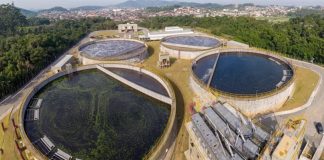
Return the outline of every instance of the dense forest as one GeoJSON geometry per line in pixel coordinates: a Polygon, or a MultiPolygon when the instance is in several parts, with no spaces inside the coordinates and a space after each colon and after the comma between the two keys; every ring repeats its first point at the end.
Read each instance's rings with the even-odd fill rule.
{"type": "Polygon", "coordinates": [[[152,29],[160,29],[166,26],[172,26],[176,25],[181,26],[185,26],[193,28],[203,28],[215,35],[225,37],[246,43],[252,46],[280,52],[292,57],[309,61],[310,60],[314,59],[314,62],[320,63],[324,63],[324,18],[319,15],[307,15],[307,16],[292,18],[288,22],[278,23],[273,23],[263,20],[256,20],[255,18],[247,17],[216,17],[196,18],[191,16],[173,17],[156,17],[145,20],[140,24],[144,27],[152,29]]]}
{"type": "Polygon", "coordinates": [[[102,18],[74,20],[63,20],[52,22],[46,19],[34,18],[28,19],[22,15],[18,9],[11,5],[0,5],[0,84],[0,99],[16,91],[33,77],[57,58],[92,30],[107,29],[112,29],[116,28],[116,24],[111,20],[102,18]]]}

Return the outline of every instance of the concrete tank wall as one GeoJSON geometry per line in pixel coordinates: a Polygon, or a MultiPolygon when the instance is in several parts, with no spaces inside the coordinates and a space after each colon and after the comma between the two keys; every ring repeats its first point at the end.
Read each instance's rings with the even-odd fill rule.
{"type": "MultiPolygon", "coordinates": [[[[292,79],[280,88],[271,92],[254,96],[249,96],[229,95],[231,94],[226,95],[213,90],[213,89],[208,88],[206,84],[198,79],[194,74],[192,70],[191,81],[191,85],[192,89],[196,92],[196,95],[210,95],[212,92],[216,99],[230,104],[247,116],[253,117],[258,114],[273,112],[281,108],[286,101],[292,96],[295,87],[294,78],[294,72],[292,79]]],[[[193,62],[194,63],[200,59],[207,56],[218,53],[241,52],[248,52],[260,54],[271,57],[275,58],[283,63],[285,63],[294,71],[292,65],[288,61],[283,58],[264,51],[259,51],[252,49],[235,48],[233,49],[218,49],[211,52],[207,52],[201,55],[197,56],[193,62]]],[[[202,101],[205,101],[202,97],[202,101]]]]}
{"type": "Polygon", "coordinates": [[[196,77],[191,76],[191,83],[190,85],[193,91],[197,94],[203,103],[204,101],[206,105],[213,103],[209,101],[204,98],[206,97],[210,98],[211,95],[213,95],[214,99],[231,104],[232,106],[242,113],[247,116],[252,117],[258,114],[273,112],[281,108],[283,105],[289,98],[293,93],[294,91],[294,83],[290,84],[290,86],[283,90],[271,96],[266,97],[262,98],[257,97],[253,98],[238,98],[219,95],[215,96],[199,82],[194,78],[196,77]]]}
{"type": "Polygon", "coordinates": [[[194,59],[198,56],[206,52],[206,50],[189,51],[188,49],[188,51],[177,49],[169,48],[165,46],[162,43],[160,46],[160,51],[166,53],[167,53],[172,57],[179,59],[194,59]]]}
{"type": "Polygon", "coordinates": [[[216,47],[197,46],[194,46],[182,44],[178,44],[174,43],[166,42],[162,40],[162,42],[161,42],[163,45],[176,47],[181,48],[193,49],[198,50],[208,50],[216,47]]]}
{"type": "Polygon", "coordinates": [[[290,97],[293,93],[295,84],[293,82],[291,85],[284,90],[279,92],[275,95],[264,98],[258,99],[257,97],[254,99],[237,99],[234,97],[224,97],[221,95],[217,98],[221,101],[227,102],[228,103],[232,105],[241,112],[248,116],[254,116],[258,114],[273,112],[281,108],[283,105],[290,97]]]}

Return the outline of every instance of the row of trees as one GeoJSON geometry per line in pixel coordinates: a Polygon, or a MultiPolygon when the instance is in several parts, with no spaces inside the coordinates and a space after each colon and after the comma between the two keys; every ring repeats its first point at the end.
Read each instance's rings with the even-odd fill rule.
{"type": "Polygon", "coordinates": [[[13,6],[8,4],[6,5],[0,5],[0,35],[2,35],[13,34],[16,28],[17,27],[26,25],[28,23],[25,17],[21,14],[20,15],[20,11],[13,6]]]}
{"type": "Polygon", "coordinates": [[[319,15],[308,15],[308,16],[292,18],[287,22],[274,24],[264,20],[256,20],[255,18],[247,17],[216,17],[196,18],[191,16],[171,17],[156,17],[145,20],[141,23],[142,26],[153,29],[160,29],[166,26],[174,26],[172,25],[187,26],[193,28],[203,28],[218,36],[222,36],[249,44],[249,45],[279,52],[284,53],[292,57],[305,60],[310,60],[314,59],[315,62],[320,63],[324,63],[324,18],[319,15]]]}
{"type": "Polygon", "coordinates": [[[57,58],[69,48],[79,41],[83,37],[92,30],[105,29],[112,29],[116,28],[116,24],[110,20],[102,18],[92,19],[70,20],[62,20],[54,22],[44,19],[33,18],[31,19],[26,19],[14,6],[8,5],[0,5],[0,84],[0,99],[14,92],[57,58]]]}

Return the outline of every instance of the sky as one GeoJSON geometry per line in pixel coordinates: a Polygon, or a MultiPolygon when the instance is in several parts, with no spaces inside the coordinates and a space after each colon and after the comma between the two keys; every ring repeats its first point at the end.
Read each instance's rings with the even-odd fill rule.
{"type": "MultiPolygon", "coordinates": [[[[27,9],[43,9],[50,8],[56,6],[61,6],[66,8],[70,8],[88,5],[96,5],[103,6],[120,3],[120,2],[127,1],[125,0],[0,0],[0,4],[6,3],[10,3],[14,2],[17,7],[19,7],[27,9]]],[[[223,4],[232,4],[251,3],[263,5],[275,4],[278,5],[293,5],[297,6],[318,5],[324,6],[324,0],[178,0],[181,1],[199,2],[202,3],[209,2],[223,4]]]]}

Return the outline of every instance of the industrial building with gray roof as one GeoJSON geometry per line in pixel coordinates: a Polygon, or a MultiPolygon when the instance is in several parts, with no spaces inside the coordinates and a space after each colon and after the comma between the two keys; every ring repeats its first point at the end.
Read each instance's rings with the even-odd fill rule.
{"type": "MultiPolygon", "coordinates": [[[[221,103],[217,103],[203,110],[202,113],[197,113],[192,116],[192,125],[190,125],[193,131],[194,135],[198,140],[200,145],[206,153],[206,157],[210,159],[224,160],[233,159],[237,160],[242,159],[253,159],[257,158],[261,150],[265,144],[268,140],[270,135],[260,127],[256,126],[249,120],[239,113],[236,113],[235,109],[231,109],[221,103]]],[[[192,152],[191,148],[189,152],[192,152]]]]}

